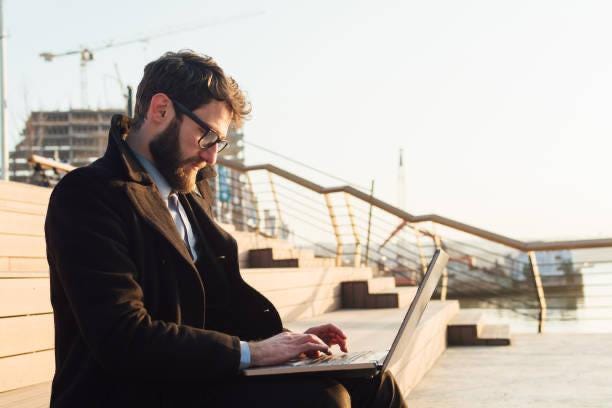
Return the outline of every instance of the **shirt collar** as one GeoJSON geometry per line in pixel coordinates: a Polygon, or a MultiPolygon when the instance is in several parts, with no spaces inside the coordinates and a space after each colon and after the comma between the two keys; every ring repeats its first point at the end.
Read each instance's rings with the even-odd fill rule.
{"type": "Polygon", "coordinates": [[[172,191],[172,189],[167,181],[151,161],[146,158],[132,149],[133,152],[140,163],[145,169],[149,175],[157,186],[163,199],[167,200],[172,191]]]}

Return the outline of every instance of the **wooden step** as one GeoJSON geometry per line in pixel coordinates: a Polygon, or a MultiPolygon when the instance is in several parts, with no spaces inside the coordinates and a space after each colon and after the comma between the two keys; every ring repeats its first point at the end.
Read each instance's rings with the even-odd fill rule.
{"type": "Polygon", "coordinates": [[[404,287],[397,287],[373,292],[376,293],[396,293],[398,297],[398,307],[403,308],[408,307],[414,298],[417,291],[418,287],[414,286],[406,286],[404,287]]]}
{"type": "Polygon", "coordinates": [[[49,269],[46,257],[24,257],[4,256],[0,256],[0,274],[13,272],[14,273],[29,273],[33,272],[48,273],[49,269]]]}
{"type": "Polygon", "coordinates": [[[477,339],[484,324],[484,317],[483,313],[477,310],[462,309],[450,322],[448,328],[448,333],[449,345],[458,345],[470,343],[477,339]]]}
{"type": "Polygon", "coordinates": [[[226,232],[232,235],[233,235],[236,230],[235,226],[232,224],[222,223],[218,223],[219,226],[226,232]]]}
{"type": "Polygon", "coordinates": [[[483,313],[478,310],[465,309],[460,311],[450,322],[447,329],[447,340],[449,346],[468,346],[491,345],[511,345],[509,326],[504,324],[486,324],[483,313]]]}
{"type": "Polygon", "coordinates": [[[41,187],[23,183],[0,181],[0,200],[16,201],[33,203],[38,205],[42,204],[47,205],[52,190],[51,188],[41,187]]]}
{"type": "Polygon", "coordinates": [[[248,264],[250,268],[259,268],[292,267],[298,267],[298,262],[296,258],[288,259],[274,259],[274,248],[259,248],[257,249],[250,249],[248,252],[248,264]]]}
{"type": "Polygon", "coordinates": [[[481,333],[476,342],[480,345],[496,345],[507,346],[511,344],[510,333],[510,329],[509,325],[505,324],[484,324],[481,333]]]}
{"type": "Polygon", "coordinates": [[[0,392],[0,407],[5,408],[48,408],[50,404],[51,386],[51,381],[47,381],[41,383],[35,384],[4,392],[0,392]]]}
{"type": "Polygon", "coordinates": [[[369,292],[379,292],[387,290],[396,288],[394,279],[394,277],[377,277],[368,279],[368,286],[369,292]]]}
{"type": "Polygon", "coordinates": [[[301,268],[274,268],[244,269],[240,272],[247,282],[270,299],[278,310],[284,322],[302,318],[309,317],[341,308],[341,281],[367,279],[372,278],[372,268],[343,267],[321,268],[301,268]]]}
{"type": "MultiPolygon", "coordinates": [[[[414,338],[404,358],[394,366],[390,368],[404,396],[409,395],[410,391],[418,384],[446,348],[446,327],[450,319],[459,311],[458,301],[437,301],[433,300],[428,305],[414,333],[414,338]]],[[[287,327],[296,332],[302,332],[311,327],[332,322],[342,329],[347,334],[350,351],[385,350],[390,347],[405,314],[407,308],[399,309],[355,310],[340,310],[318,316],[289,323],[287,327]]],[[[338,352],[337,346],[333,346],[333,353],[338,352]]]]}
{"type": "MultiPolygon", "coordinates": [[[[404,395],[409,395],[411,389],[416,386],[434,364],[445,349],[445,327],[452,314],[458,310],[458,305],[456,301],[444,302],[432,301],[426,310],[416,331],[414,344],[410,353],[403,362],[402,366],[395,369],[393,373],[404,395]]],[[[395,311],[391,310],[367,311],[365,316],[361,311],[336,311],[316,317],[309,317],[304,320],[291,322],[288,327],[297,332],[301,332],[313,326],[333,322],[338,325],[348,334],[351,351],[380,350],[388,349],[391,343],[403,316],[404,311],[399,309],[395,311]],[[375,322],[375,328],[363,323],[368,321],[375,322]]],[[[5,392],[0,393],[0,407],[10,406],[16,408],[41,408],[48,407],[52,383],[48,381],[5,392]]]]}
{"type": "Polygon", "coordinates": [[[393,308],[404,307],[410,304],[416,292],[416,287],[402,287],[404,288],[388,287],[390,281],[386,280],[381,283],[373,283],[371,287],[369,282],[376,282],[377,277],[372,279],[349,281],[342,282],[342,302],[343,308],[350,309],[363,308],[367,309],[380,308],[393,308]]]}
{"type": "Polygon", "coordinates": [[[309,249],[287,248],[270,247],[266,248],[253,248],[248,251],[248,267],[253,268],[295,267],[335,267],[335,259],[330,258],[314,257],[314,251],[309,249]]]}
{"type": "Polygon", "coordinates": [[[336,266],[336,259],[334,258],[321,257],[305,258],[298,258],[298,267],[332,267],[336,266]]]}
{"type": "Polygon", "coordinates": [[[237,240],[239,263],[241,268],[246,268],[250,267],[248,260],[249,256],[250,249],[269,248],[291,249],[293,246],[290,242],[278,239],[268,238],[258,234],[250,232],[239,231],[235,231],[230,234],[237,240]]]}
{"type": "Polygon", "coordinates": [[[271,247],[273,259],[287,259],[289,258],[312,259],[315,257],[313,249],[304,249],[292,247],[291,248],[271,247]]]}

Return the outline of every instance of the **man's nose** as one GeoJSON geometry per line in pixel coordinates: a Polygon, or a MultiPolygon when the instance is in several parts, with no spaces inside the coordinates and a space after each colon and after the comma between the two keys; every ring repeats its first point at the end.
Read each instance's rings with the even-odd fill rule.
{"type": "Polygon", "coordinates": [[[213,165],[216,163],[217,155],[217,150],[216,145],[214,145],[209,148],[205,150],[201,150],[199,154],[200,158],[204,161],[209,165],[213,165]]]}

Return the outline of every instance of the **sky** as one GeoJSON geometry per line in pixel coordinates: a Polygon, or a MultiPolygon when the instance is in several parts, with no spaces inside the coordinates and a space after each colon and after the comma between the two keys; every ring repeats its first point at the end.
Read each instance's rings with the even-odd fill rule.
{"type": "MultiPolygon", "coordinates": [[[[132,1],[4,0],[4,18],[8,35],[8,121],[11,147],[16,143],[30,110],[80,108],[80,72],[78,56],[67,56],[48,63],[37,56],[41,51],[62,52],[155,35],[170,30],[202,27],[136,44],[98,51],[86,70],[89,106],[103,108],[124,106],[120,83],[137,86],[145,64],[167,51],[188,48],[213,56],[247,93],[253,106],[252,119],[244,126],[244,139],[364,187],[375,181],[375,196],[395,204],[398,200],[398,153],[403,148],[405,168],[405,210],[414,214],[434,213],[514,238],[528,240],[571,239],[612,237],[611,139],[612,85],[612,2],[583,0],[450,1],[288,1],[262,0],[240,1],[132,1]]],[[[344,183],[317,175],[248,145],[245,156],[248,164],[271,163],[309,177],[328,187],[344,183]]]]}

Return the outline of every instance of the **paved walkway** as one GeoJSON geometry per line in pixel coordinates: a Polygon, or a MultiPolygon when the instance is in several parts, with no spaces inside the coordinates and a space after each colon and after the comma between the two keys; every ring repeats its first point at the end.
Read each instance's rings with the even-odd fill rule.
{"type": "Polygon", "coordinates": [[[455,408],[500,407],[581,407],[612,407],[612,334],[521,334],[512,336],[513,345],[508,347],[458,347],[448,348],[435,365],[408,397],[408,405],[412,408],[424,408],[451,407],[455,408]]]}

